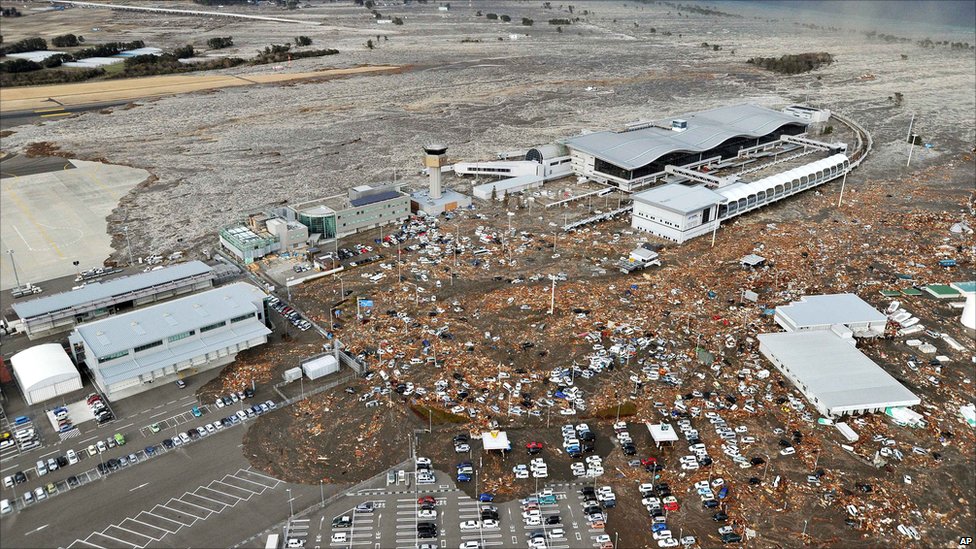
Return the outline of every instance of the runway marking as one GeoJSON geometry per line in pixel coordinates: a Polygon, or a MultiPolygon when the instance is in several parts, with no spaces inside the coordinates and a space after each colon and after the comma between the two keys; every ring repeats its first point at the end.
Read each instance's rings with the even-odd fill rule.
{"type": "MultiPolygon", "coordinates": [[[[48,243],[62,260],[65,256],[57,245],[46,232],[43,227],[34,217],[29,208],[27,208],[15,190],[11,188],[8,193],[22,214],[37,228],[38,232],[48,243]]],[[[39,251],[32,248],[17,229],[18,234],[31,251],[39,251]]]]}

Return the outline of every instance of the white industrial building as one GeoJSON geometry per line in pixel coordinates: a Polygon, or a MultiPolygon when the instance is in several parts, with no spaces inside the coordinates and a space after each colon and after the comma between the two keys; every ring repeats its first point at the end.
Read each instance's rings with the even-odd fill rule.
{"type": "Polygon", "coordinates": [[[131,312],[78,326],[69,338],[77,362],[84,361],[92,372],[95,382],[110,400],[117,400],[150,389],[154,381],[163,382],[228,364],[234,360],[238,352],[267,342],[267,336],[272,332],[265,325],[264,292],[253,285],[239,282],[131,312]]]}
{"type": "Polygon", "coordinates": [[[844,294],[835,294],[804,296],[797,301],[775,308],[774,320],[784,329],[789,332],[838,329],[835,326],[843,326],[855,335],[875,336],[883,334],[888,321],[888,317],[854,294],[846,293],[844,294]]]}
{"type": "Polygon", "coordinates": [[[669,183],[635,194],[632,227],[665,239],[680,243],[717,230],[721,223],[747,212],[765,206],[846,175],[850,170],[850,162],[846,154],[834,154],[826,158],[752,182],[746,182],[733,178],[713,184],[700,183],[693,185],[669,183]]]}
{"type": "Polygon", "coordinates": [[[311,380],[315,380],[332,373],[338,372],[340,368],[337,358],[333,354],[327,353],[308,359],[301,364],[301,371],[311,380]]]}
{"type": "Polygon", "coordinates": [[[89,282],[79,289],[15,303],[11,306],[21,322],[21,327],[31,339],[69,330],[77,324],[170,298],[212,287],[215,275],[211,267],[199,261],[191,261],[146,272],[99,282],[89,282]]]}
{"type": "Polygon", "coordinates": [[[920,405],[920,399],[855,347],[855,340],[843,337],[834,330],[822,330],[759,334],[760,351],[808,400],[823,416],[832,417],[864,413],[881,412],[887,408],[920,405]]]}
{"type": "Polygon", "coordinates": [[[83,387],[80,374],[68,355],[59,344],[51,343],[31,347],[12,356],[11,361],[14,376],[28,405],[31,405],[79,390],[83,387]]]}

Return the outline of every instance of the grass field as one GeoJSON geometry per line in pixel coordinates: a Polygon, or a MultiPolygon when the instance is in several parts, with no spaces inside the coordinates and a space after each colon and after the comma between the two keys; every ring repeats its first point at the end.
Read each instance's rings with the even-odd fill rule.
{"type": "Polygon", "coordinates": [[[339,77],[348,75],[389,72],[401,68],[393,65],[382,65],[293,73],[284,72],[247,75],[172,75],[116,80],[5,89],[0,97],[0,112],[14,112],[50,106],[49,98],[55,99],[65,106],[75,106],[112,101],[127,100],[229,87],[294,81],[321,78],[339,77]]]}

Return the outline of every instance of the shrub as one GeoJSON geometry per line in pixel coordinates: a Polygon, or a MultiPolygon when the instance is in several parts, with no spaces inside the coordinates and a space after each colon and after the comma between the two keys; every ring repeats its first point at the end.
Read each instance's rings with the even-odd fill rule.
{"type": "Polygon", "coordinates": [[[394,17],[393,20],[392,19],[394,25],[403,25],[404,23],[403,19],[399,17],[394,17]]]}
{"type": "Polygon", "coordinates": [[[207,45],[212,49],[221,49],[233,46],[233,37],[215,37],[207,40],[207,45]]]}
{"type": "Polygon", "coordinates": [[[193,46],[188,44],[177,48],[173,51],[173,56],[178,59],[182,59],[194,57],[195,53],[193,46]]]}
{"type": "Polygon", "coordinates": [[[485,17],[489,20],[496,20],[498,19],[498,15],[494,13],[487,13],[485,17]]]}
{"type": "Polygon", "coordinates": [[[547,22],[551,25],[559,25],[557,26],[570,25],[571,23],[570,19],[555,18],[551,19],[547,22]]]}
{"type": "Polygon", "coordinates": [[[300,47],[304,46],[308,46],[312,44],[312,38],[305,36],[299,36],[294,39],[295,45],[300,47]]]}
{"type": "Polygon", "coordinates": [[[511,21],[511,17],[507,15],[504,14],[500,16],[501,21],[505,22],[509,22],[511,21]]]}
{"type": "Polygon", "coordinates": [[[34,61],[26,59],[15,58],[0,64],[0,72],[9,73],[19,73],[40,70],[42,65],[34,61]]]}
{"type": "Polygon", "coordinates": [[[535,23],[534,22],[533,20],[529,18],[523,17],[522,20],[522,25],[527,26],[531,26],[535,23]]]}
{"type": "Polygon", "coordinates": [[[47,44],[44,39],[37,37],[27,38],[0,48],[0,54],[5,55],[12,53],[19,53],[37,50],[47,50],[47,44]]]}
{"type": "Polygon", "coordinates": [[[54,37],[51,41],[52,45],[59,48],[79,46],[79,41],[77,36],[69,33],[69,34],[62,35],[54,37]]]}
{"type": "Polygon", "coordinates": [[[833,58],[831,54],[824,52],[817,53],[806,53],[795,55],[791,54],[782,56],[778,58],[765,58],[759,57],[747,59],[747,63],[753,64],[772,71],[784,74],[797,74],[814,70],[824,65],[829,65],[833,62],[833,58]]]}

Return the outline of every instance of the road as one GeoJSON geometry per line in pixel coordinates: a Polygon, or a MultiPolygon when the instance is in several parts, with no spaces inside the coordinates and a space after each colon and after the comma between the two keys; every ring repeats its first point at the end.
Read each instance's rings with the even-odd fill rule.
{"type": "Polygon", "coordinates": [[[49,107],[16,111],[3,113],[0,117],[0,130],[7,130],[18,126],[67,116],[74,114],[110,108],[128,104],[131,101],[110,101],[100,102],[83,105],[60,105],[52,100],[49,107]]]}

